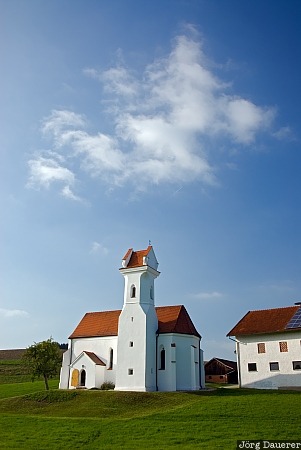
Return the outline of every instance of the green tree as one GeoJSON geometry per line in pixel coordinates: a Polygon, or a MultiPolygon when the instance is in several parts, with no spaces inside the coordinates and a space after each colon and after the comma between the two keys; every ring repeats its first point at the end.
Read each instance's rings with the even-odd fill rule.
{"type": "Polygon", "coordinates": [[[50,390],[49,389],[48,379],[55,375],[58,375],[59,369],[61,365],[62,359],[62,355],[58,343],[53,341],[51,337],[48,340],[36,343],[27,348],[23,357],[25,364],[29,370],[32,375],[32,381],[37,377],[43,376],[45,382],[45,386],[46,390],[50,390]]]}

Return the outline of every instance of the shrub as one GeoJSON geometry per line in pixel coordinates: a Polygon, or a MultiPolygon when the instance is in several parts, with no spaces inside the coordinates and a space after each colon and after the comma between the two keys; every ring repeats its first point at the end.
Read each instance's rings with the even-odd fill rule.
{"type": "Polygon", "coordinates": [[[104,382],[101,386],[100,389],[103,390],[113,390],[115,388],[115,384],[113,382],[107,381],[108,382],[104,382]]]}
{"type": "Polygon", "coordinates": [[[46,403],[50,403],[65,402],[73,399],[77,396],[77,392],[73,391],[70,391],[50,390],[48,391],[43,391],[37,392],[30,394],[25,395],[24,397],[26,400],[30,400],[38,402],[46,403]]]}

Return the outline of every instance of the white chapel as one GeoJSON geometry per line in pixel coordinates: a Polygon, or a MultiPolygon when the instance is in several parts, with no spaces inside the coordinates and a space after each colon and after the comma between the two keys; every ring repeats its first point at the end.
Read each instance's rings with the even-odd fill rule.
{"type": "Polygon", "coordinates": [[[71,335],[68,350],[64,353],[60,379],[60,389],[91,388],[100,388],[104,382],[112,382],[115,386],[115,390],[132,391],[162,391],[197,390],[205,386],[203,363],[203,353],[199,346],[201,338],[183,305],[155,307],[155,279],[159,276],[158,263],[152,245],[144,250],[135,251],[130,248],[123,258],[120,271],[124,278],[124,301],[122,310],[94,312],[86,313],[71,335]]]}

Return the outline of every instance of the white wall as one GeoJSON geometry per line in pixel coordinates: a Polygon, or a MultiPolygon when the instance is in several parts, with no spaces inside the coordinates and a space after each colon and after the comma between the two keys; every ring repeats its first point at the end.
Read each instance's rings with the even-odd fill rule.
{"type": "Polygon", "coordinates": [[[128,390],[143,391],[156,389],[156,362],[155,358],[156,352],[155,348],[156,342],[157,318],[154,307],[150,305],[141,305],[137,304],[127,304],[123,310],[119,318],[119,334],[117,356],[118,365],[116,381],[116,390],[128,390]],[[133,369],[133,374],[129,374],[129,369],[133,369]],[[130,345],[131,341],[133,344],[132,348],[130,345]]]}
{"type": "Polygon", "coordinates": [[[158,373],[158,377],[157,379],[159,391],[192,390],[198,390],[200,387],[200,339],[196,336],[176,334],[171,333],[169,334],[162,334],[158,336],[158,353],[157,357],[158,373]],[[163,346],[165,350],[166,360],[166,366],[165,370],[159,370],[160,364],[160,350],[163,346]],[[175,343],[175,347],[171,345],[175,343]]]}
{"type": "Polygon", "coordinates": [[[280,333],[267,335],[237,336],[236,339],[240,342],[236,344],[236,349],[239,368],[239,374],[241,387],[275,389],[279,387],[286,387],[301,386],[301,370],[293,370],[293,366],[292,361],[301,361],[301,331],[296,332],[280,333]],[[288,348],[288,352],[280,352],[279,345],[281,341],[287,342],[288,348]],[[258,353],[257,343],[265,343],[266,349],[266,353],[258,353]],[[279,371],[270,371],[270,362],[279,362],[279,371]],[[257,371],[248,371],[248,363],[257,363],[257,371]]]}
{"type": "MultiPolygon", "coordinates": [[[[150,391],[156,390],[156,333],[158,326],[158,322],[154,304],[154,279],[160,274],[155,269],[145,265],[140,267],[132,268],[125,268],[120,270],[125,279],[124,294],[124,303],[122,311],[119,317],[118,332],[117,359],[118,363],[115,388],[117,390],[150,391]],[[132,289],[135,285],[135,296],[132,295],[132,289]]],[[[155,260],[151,262],[155,265],[155,260]]]]}
{"type": "Polygon", "coordinates": [[[68,389],[69,383],[69,368],[71,352],[70,348],[65,352],[63,354],[63,359],[62,366],[60,372],[60,376],[59,389],[68,389]]]}
{"type": "Polygon", "coordinates": [[[104,381],[109,381],[115,384],[117,355],[117,336],[111,337],[98,337],[81,339],[81,338],[72,339],[70,342],[68,351],[64,353],[59,386],[60,389],[66,389],[70,387],[72,367],[81,369],[81,365],[85,365],[87,363],[79,365],[78,362],[74,367],[72,364],[79,356],[84,351],[89,351],[95,353],[106,365],[106,367],[102,366],[96,366],[96,369],[93,365],[93,361],[87,362],[89,369],[89,375],[87,371],[87,380],[86,387],[90,388],[93,387],[100,387],[104,381]],[[108,370],[109,365],[110,349],[113,349],[113,370],[108,370]],[[70,361],[72,366],[70,372],[70,361]],[[92,375],[93,379],[89,379],[92,375]],[[93,366],[90,367],[90,362],[93,366]]]}

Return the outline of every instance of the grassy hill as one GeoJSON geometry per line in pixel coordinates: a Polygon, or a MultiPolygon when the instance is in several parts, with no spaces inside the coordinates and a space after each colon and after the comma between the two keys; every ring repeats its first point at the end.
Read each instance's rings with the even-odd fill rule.
{"type": "Polygon", "coordinates": [[[0,425],[1,431],[0,448],[5,449],[88,449],[165,449],[176,447],[182,449],[235,449],[237,439],[300,439],[301,411],[300,407],[301,393],[284,391],[259,391],[236,389],[220,389],[205,392],[143,393],[104,391],[40,391],[42,385],[38,386],[34,383],[23,383],[14,386],[19,386],[18,396],[14,396],[13,385],[0,385],[0,425]],[[20,395],[22,385],[24,395],[20,395]]]}
{"type": "Polygon", "coordinates": [[[44,381],[29,382],[30,376],[23,367],[20,351],[13,353],[6,351],[5,356],[0,350],[0,449],[48,450],[75,449],[99,450],[126,449],[151,449],[162,450],[176,447],[180,449],[235,449],[237,440],[282,439],[301,440],[300,424],[301,420],[301,392],[252,390],[220,388],[212,391],[161,393],[140,393],[90,390],[58,391],[58,378],[50,381],[51,392],[44,391],[44,381]]]}

